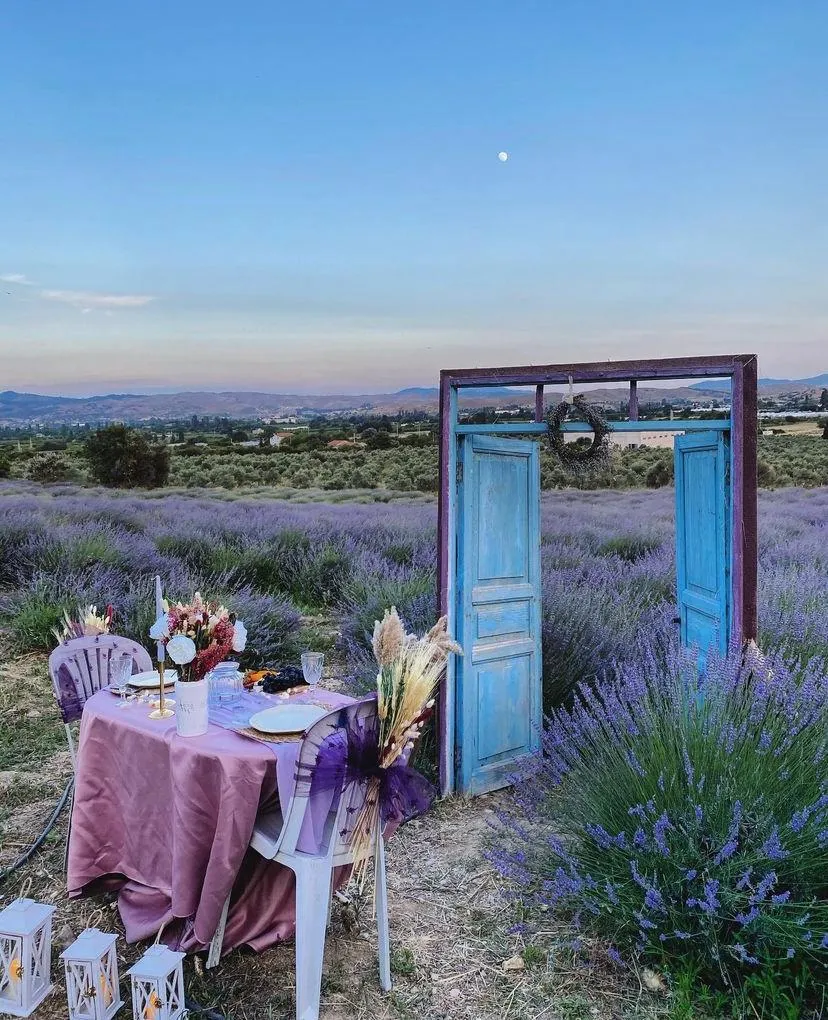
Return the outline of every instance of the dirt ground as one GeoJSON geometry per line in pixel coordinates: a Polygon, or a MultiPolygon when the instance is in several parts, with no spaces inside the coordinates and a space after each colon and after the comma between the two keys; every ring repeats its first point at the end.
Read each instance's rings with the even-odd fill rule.
{"type": "MultiPolygon", "coordinates": [[[[651,997],[636,979],[573,960],[566,927],[554,922],[529,938],[512,930],[520,917],[482,853],[493,836],[494,809],[508,793],[466,801],[455,799],[437,804],[429,814],[406,825],[390,840],[388,860],[394,990],[384,994],[378,985],[375,932],[369,907],[352,902],[337,905],[326,943],[321,1016],[324,1020],[371,1018],[378,1020],[573,1020],[621,1017],[654,1018],[669,1015],[666,1001],[651,997]],[[503,969],[504,961],[519,956],[522,969],[503,969]]],[[[0,872],[25,851],[43,828],[71,772],[64,732],[52,698],[44,657],[30,655],[0,665],[0,872]]],[[[259,955],[239,950],[229,954],[216,969],[205,973],[200,958],[187,958],[185,974],[188,995],[204,1007],[219,1008],[228,1020],[280,1020],[294,1016],[293,944],[288,942],[259,955]]],[[[63,1020],[67,1014],[59,952],[91,921],[104,930],[122,931],[113,898],[66,901],[63,863],[68,811],[64,813],[42,849],[0,887],[0,906],[7,904],[30,879],[30,896],[58,905],[54,923],[53,970],[56,988],[36,1014],[39,1020],[63,1020]]],[[[128,945],[120,941],[121,976],[145,948],[128,945]]],[[[128,994],[128,979],[122,981],[122,996],[128,994]]]]}

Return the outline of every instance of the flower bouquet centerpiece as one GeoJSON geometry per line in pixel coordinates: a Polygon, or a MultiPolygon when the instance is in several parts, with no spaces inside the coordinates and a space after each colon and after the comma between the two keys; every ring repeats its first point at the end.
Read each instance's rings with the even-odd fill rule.
{"type": "Polygon", "coordinates": [[[190,602],[163,603],[164,612],[158,617],[150,630],[150,636],[158,642],[177,669],[176,690],[176,716],[178,732],[191,737],[207,732],[208,708],[207,674],[233,652],[242,652],[246,645],[246,627],[233,613],[215,601],[205,601],[197,591],[190,602]]]}
{"type": "Polygon", "coordinates": [[[79,607],[75,618],[70,617],[68,611],[64,610],[63,619],[59,627],[54,628],[52,632],[59,644],[74,639],[87,636],[96,636],[110,633],[115,611],[111,605],[107,605],[104,613],[98,613],[97,605],[90,605],[85,608],[79,607]]]}

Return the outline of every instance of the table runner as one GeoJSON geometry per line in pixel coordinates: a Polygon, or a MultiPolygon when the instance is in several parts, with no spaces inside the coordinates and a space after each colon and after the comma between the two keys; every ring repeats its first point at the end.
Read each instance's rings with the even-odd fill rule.
{"type": "MultiPolygon", "coordinates": [[[[234,889],[225,938],[226,951],[242,943],[259,950],[294,933],[293,872],[246,850],[258,810],[290,799],[300,741],[277,744],[252,740],[213,722],[204,737],[184,738],[177,735],[174,720],[152,721],[146,704],[119,708],[118,700],[105,690],[88,700],[81,723],[67,881],[70,897],[114,887],[119,889],[119,907],[129,942],[147,938],[166,923],[165,940],[187,951],[204,948],[213,937],[227,893],[234,889]]],[[[312,695],[328,700],[332,709],[354,700],[319,689],[312,695]]],[[[278,702],[278,696],[245,696],[241,698],[267,698],[268,706],[278,702]]],[[[300,845],[314,834],[303,829],[300,845]]],[[[226,715],[219,709],[215,716],[224,721],[226,715]]]]}

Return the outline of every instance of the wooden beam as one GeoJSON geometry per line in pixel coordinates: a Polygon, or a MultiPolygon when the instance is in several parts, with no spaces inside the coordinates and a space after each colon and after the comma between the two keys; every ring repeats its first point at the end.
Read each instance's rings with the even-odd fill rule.
{"type": "Polygon", "coordinates": [[[639,410],[637,384],[637,380],[634,379],[630,381],[629,387],[630,391],[629,400],[629,409],[628,416],[631,421],[635,421],[638,420],[639,414],[639,410]]]}
{"type": "Polygon", "coordinates": [[[734,425],[731,444],[733,553],[732,564],[732,585],[733,605],[732,638],[740,644],[757,637],[757,567],[758,545],[757,492],[757,445],[758,425],[757,402],[757,363],[754,357],[749,363],[739,365],[734,373],[731,398],[731,410],[734,425]]]}
{"type": "MultiPolygon", "coordinates": [[[[611,431],[621,433],[634,433],[667,431],[673,432],[727,431],[732,428],[731,419],[697,420],[666,419],[662,420],[617,421],[609,423],[611,431]]],[[[458,424],[454,431],[459,435],[473,434],[484,435],[541,435],[547,432],[546,422],[504,422],[493,424],[458,424]]],[[[591,433],[593,430],[587,422],[575,421],[566,421],[561,424],[561,431],[568,433],[591,433]]]]}
{"type": "Polygon", "coordinates": [[[544,414],[545,410],[544,405],[544,388],[543,384],[538,384],[536,387],[535,402],[535,422],[544,422],[544,414]]]}
{"type": "Polygon", "coordinates": [[[443,370],[453,384],[460,386],[544,385],[555,383],[567,383],[571,374],[574,382],[610,382],[639,380],[724,377],[733,375],[737,365],[747,363],[754,355],[703,356],[702,357],[584,363],[559,365],[443,370]]]}
{"type": "MultiPolygon", "coordinates": [[[[455,484],[457,466],[457,442],[455,430],[457,419],[457,389],[452,386],[446,373],[441,372],[440,385],[440,430],[437,551],[438,565],[438,597],[439,615],[448,615],[450,632],[454,633],[454,609],[450,597],[455,584],[454,569],[456,529],[455,484]]],[[[455,719],[454,710],[454,657],[449,655],[449,662],[439,691],[437,713],[439,771],[441,795],[453,792],[455,783],[454,772],[455,719]]]]}

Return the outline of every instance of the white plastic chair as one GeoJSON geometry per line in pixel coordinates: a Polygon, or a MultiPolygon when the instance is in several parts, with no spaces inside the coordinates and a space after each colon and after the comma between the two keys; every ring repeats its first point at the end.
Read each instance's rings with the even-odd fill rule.
{"type": "MultiPolygon", "coordinates": [[[[311,781],[299,780],[284,816],[280,810],[261,814],[258,818],[249,845],[264,857],[289,867],[296,876],[296,1020],[318,1020],[326,929],[330,919],[335,868],[354,863],[353,849],[347,839],[348,819],[357,812],[365,800],[365,785],[350,783],[334,793],[315,852],[304,851],[298,845],[306,817],[310,825],[311,781]]],[[[323,741],[341,727],[362,727],[376,717],[376,699],[372,698],[343,707],[328,714],[312,726],[304,738],[299,756],[299,775],[310,776],[323,741]]],[[[384,841],[380,822],[372,834],[372,852],[376,880],[375,901],[379,940],[379,971],[381,987],[386,991],[391,990],[390,947],[384,841]]],[[[208,966],[218,963],[229,903],[228,899],[208,957],[208,966]]]]}
{"type": "Polygon", "coordinates": [[[115,677],[115,665],[125,659],[131,660],[133,673],[152,670],[152,661],[146,649],[132,640],[116,635],[102,634],[95,636],[86,636],[65,641],[50,653],[48,666],[56,700],[65,726],[73,770],[76,766],[76,757],[70,724],[80,719],[85,702],[95,693],[108,685],[115,677]]]}

